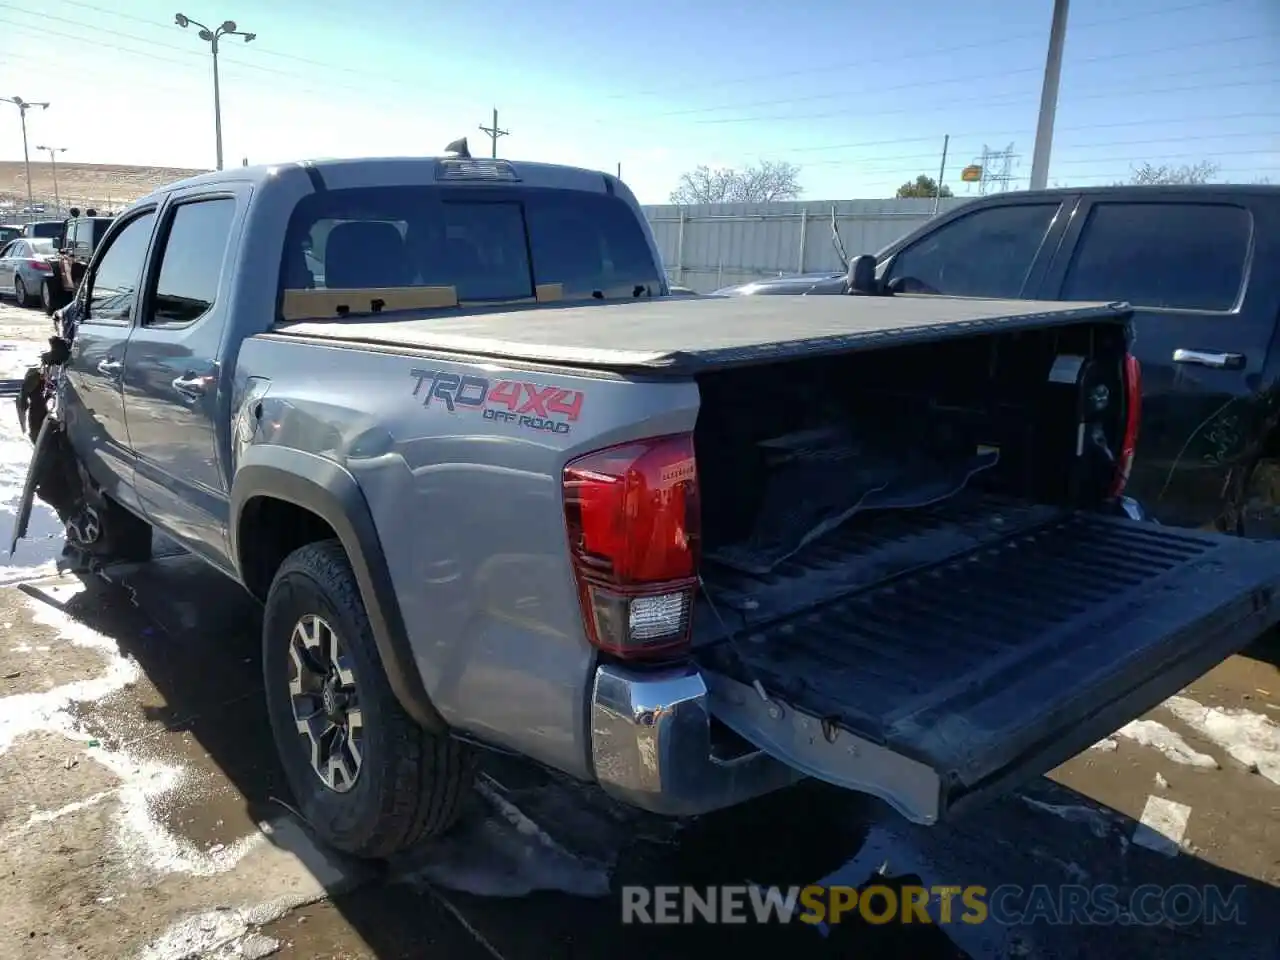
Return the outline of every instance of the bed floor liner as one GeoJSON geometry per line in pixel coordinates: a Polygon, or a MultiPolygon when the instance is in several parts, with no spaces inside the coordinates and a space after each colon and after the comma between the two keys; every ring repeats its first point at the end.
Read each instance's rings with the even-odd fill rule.
{"type": "MultiPolygon", "coordinates": [[[[758,596],[795,596],[803,559],[819,579],[843,578],[846,589],[832,600],[803,606],[803,595],[763,622],[751,622],[741,608],[754,589],[744,579],[716,581],[710,596],[721,597],[714,620],[732,632],[696,650],[700,663],[711,673],[748,687],[756,683],[789,709],[925,765],[938,775],[943,793],[965,793],[1014,772],[1041,774],[1180,689],[1279,620],[1280,548],[1271,544],[1091,514],[1011,507],[1003,515],[1009,529],[999,534],[972,504],[967,524],[946,525],[936,513],[895,517],[899,538],[847,539],[843,560],[832,542],[754,585],[758,596]],[[954,550],[940,562],[912,565],[925,551],[902,548],[913,537],[949,537],[954,550]],[[897,545],[899,563],[886,559],[897,545]]],[[[741,735],[774,754],[781,749],[760,720],[726,704],[721,718],[741,735]]],[[[811,760],[805,772],[822,776],[811,760]]]]}

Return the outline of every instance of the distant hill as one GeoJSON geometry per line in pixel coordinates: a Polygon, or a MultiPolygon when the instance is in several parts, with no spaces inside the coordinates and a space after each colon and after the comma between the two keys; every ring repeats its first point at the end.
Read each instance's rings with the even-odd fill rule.
{"type": "MultiPolygon", "coordinates": [[[[116,209],[158,187],[205,171],[195,169],[107,164],[69,163],[58,161],[57,166],[57,193],[64,207],[69,205],[116,209]]],[[[19,209],[26,205],[27,187],[23,161],[0,161],[0,206],[17,205],[19,209]]],[[[44,203],[52,214],[54,189],[53,177],[47,156],[33,156],[31,160],[32,194],[36,203],[44,203]]]]}

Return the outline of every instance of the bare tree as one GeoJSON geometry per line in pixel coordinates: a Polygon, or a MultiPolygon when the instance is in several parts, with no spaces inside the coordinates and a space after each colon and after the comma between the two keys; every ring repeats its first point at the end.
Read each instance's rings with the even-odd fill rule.
{"type": "Polygon", "coordinates": [[[1198,163],[1178,166],[1172,165],[1156,165],[1145,163],[1138,167],[1133,167],[1130,184],[1141,185],[1201,184],[1210,182],[1215,179],[1220,170],[1220,165],[1213,161],[1206,160],[1198,163]]]}
{"type": "MultiPolygon", "coordinates": [[[[908,181],[898,188],[896,194],[896,198],[931,198],[939,195],[939,188],[935,179],[921,173],[914,181],[908,181]]],[[[948,198],[953,196],[952,190],[944,184],[941,188],[941,198],[948,198]]]]}
{"type": "Polygon", "coordinates": [[[733,202],[758,203],[797,199],[803,191],[799,183],[800,166],[784,161],[762,161],[757,165],[738,170],[733,168],[710,168],[702,164],[694,170],[681,175],[678,188],[670,195],[671,202],[678,204],[720,203],[733,202]]]}

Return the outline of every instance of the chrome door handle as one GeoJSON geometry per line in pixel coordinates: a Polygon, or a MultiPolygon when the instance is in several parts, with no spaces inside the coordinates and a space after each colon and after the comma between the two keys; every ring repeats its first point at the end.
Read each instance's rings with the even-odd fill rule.
{"type": "Polygon", "coordinates": [[[1216,369],[1241,369],[1245,363],[1245,356],[1239,353],[1221,353],[1177,348],[1173,354],[1173,362],[1179,363],[1200,365],[1216,369]]]}
{"type": "Polygon", "coordinates": [[[214,380],[212,376],[188,374],[171,380],[171,387],[186,400],[190,402],[195,402],[203,395],[214,380]]]}
{"type": "Polygon", "coordinates": [[[120,361],[116,361],[110,358],[106,358],[98,362],[96,366],[97,372],[104,376],[112,378],[116,377],[120,372],[122,365],[120,361]]]}

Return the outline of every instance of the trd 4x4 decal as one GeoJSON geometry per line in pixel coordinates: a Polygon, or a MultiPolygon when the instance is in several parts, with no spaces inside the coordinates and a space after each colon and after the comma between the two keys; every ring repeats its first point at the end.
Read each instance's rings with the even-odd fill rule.
{"type": "Polygon", "coordinates": [[[520,380],[491,380],[487,378],[414,368],[409,372],[415,383],[411,396],[421,397],[423,406],[442,405],[451,413],[463,411],[480,411],[485,419],[513,425],[520,428],[563,434],[570,433],[572,423],[579,419],[584,399],[582,391],[520,380]]]}

